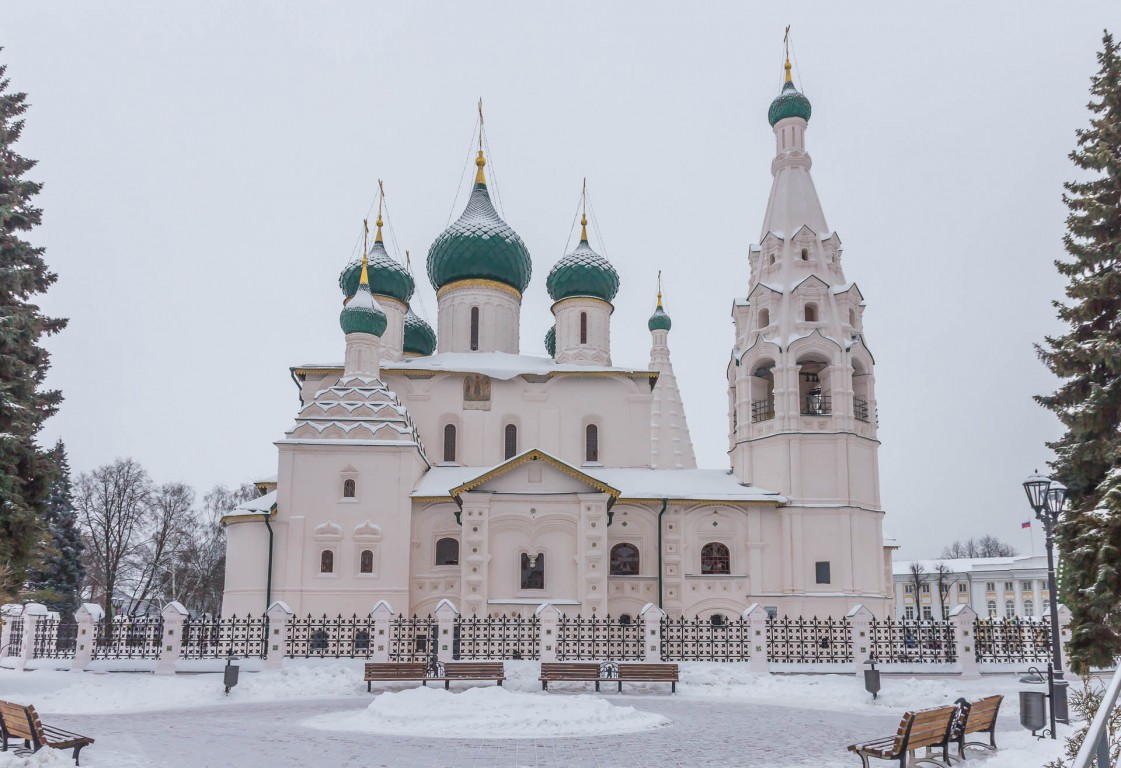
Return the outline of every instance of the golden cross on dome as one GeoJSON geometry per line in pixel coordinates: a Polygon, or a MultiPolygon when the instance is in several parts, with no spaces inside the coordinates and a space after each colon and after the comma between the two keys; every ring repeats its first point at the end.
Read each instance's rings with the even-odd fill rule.
{"type": "Polygon", "coordinates": [[[657,301],[657,309],[663,309],[662,300],[662,273],[659,269],[657,281],[658,282],[657,301]]]}
{"type": "Polygon", "coordinates": [[[384,189],[382,180],[378,179],[379,196],[378,199],[378,215],[375,223],[377,228],[375,238],[375,243],[379,243],[383,242],[382,230],[383,222],[382,216],[384,193],[384,189]]]}
{"type": "Polygon", "coordinates": [[[588,240],[586,227],[587,223],[586,208],[586,176],[583,180],[582,199],[582,208],[581,225],[582,229],[581,234],[581,240],[586,242],[588,240]]]}
{"type": "Polygon", "coordinates": [[[368,220],[363,218],[363,226],[364,230],[363,237],[362,264],[359,284],[369,285],[367,266],[367,261],[368,225],[368,220]]]}
{"type": "Polygon", "coordinates": [[[784,83],[792,83],[791,68],[792,70],[789,53],[789,39],[790,25],[787,25],[785,30],[784,39],[784,52],[785,62],[784,66],[785,74],[785,78],[784,83]]]}

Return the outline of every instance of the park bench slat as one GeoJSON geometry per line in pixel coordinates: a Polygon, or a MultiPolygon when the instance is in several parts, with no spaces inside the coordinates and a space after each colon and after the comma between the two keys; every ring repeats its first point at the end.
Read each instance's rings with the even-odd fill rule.
{"type": "Polygon", "coordinates": [[[95,739],[53,727],[44,726],[32,705],[20,705],[5,701],[0,701],[0,749],[7,751],[9,738],[21,740],[33,753],[45,747],[60,749],[71,749],[75,764],[79,765],[79,753],[85,746],[94,743],[95,739]]]}
{"type": "Polygon", "coordinates": [[[387,681],[391,682],[410,681],[421,681],[425,686],[428,681],[445,683],[445,689],[450,689],[450,681],[479,680],[495,680],[500,687],[505,679],[503,662],[443,662],[444,672],[443,676],[429,676],[429,666],[422,662],[371,662],[365,664],[364,679],[367,683],[368,692],[372,690],[372,681],[387,681]]]}
{"type": "Polygon", "coordinates": [[[616,682],[621,692],[623,682],[671,682],[671,689],[674,693],[679,677],[678,665],[670,663],[645,664],[641,663],[617,663],[618,676],[610,677],[601,676],[601,663],[561,662],[557,663],[543,662],[539,679],[543,690],[548,690],[548,682],[594,682],[596,691],[600,691],[600,683],[604,681],[616,682]]]}
{"type": "Polygon", "coordinates": [[[971,703],[964,698],[958,699],[959,713],[951,737],[951,742],[957,745],[958,758],[965,760],[964,750],[966,746],[973,746],[989,750],[996,750],[995,735],[996,722],[1003,697],[1002,695],[993,695],[971,703]],[[988,733],[990,742],[976,741],[966,741],[967,735],[973,733],[988,733]]]}
{"type": "Polygon", "coordinates": [[[904,713],[895,737],[884,737],[848,746],[848,750],[854,752],[861,758],[864,768],[868,768],[868,758],[873,757],[886,760],[898,760],[901,767],[926,763],[941,766],[949,765],[949,740],[958,710],[955,706],[944,706],[904,713]],[[918,757],[913,753],[920,748],[934,749],[939,747],[943,750],[941,759],[936,758],[932,752],[923,757],[918,757]]]}

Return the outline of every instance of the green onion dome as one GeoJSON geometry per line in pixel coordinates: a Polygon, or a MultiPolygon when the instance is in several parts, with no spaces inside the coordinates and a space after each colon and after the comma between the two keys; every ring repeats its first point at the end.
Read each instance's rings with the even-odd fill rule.
{"type": "Polygon", "coordinates": [[[546,333],[544,341],[546,350],[550,357],[555,358],[556,352],[556,325],[554,324],[546,333]]]}
{"type": "MultiPolygon", "coordinates": [[[[380,295],[389,296],[407,304],[413,295],[415,285],[412,277],[405,268],[388,254],[382,241],[381,230],[381,217],[377,221],[377,236],[368,254],[368,274],[372,291],[380,295]]],[[[357,291],[360,279],[361,260],[359,259],[347,265],[340,275],[339,286],[346,297],[351,297],[357,291]]]]}
{"type": "Polygon", "coordinates": [[[811,105],[808,99],[795,88],[792,82],[790,74],[790,64],[787,60],[786,67],[786,80],[781,92],[772,102],[768,111],[769,122],[772,127],[785,118],[798,117],[808,122],[811,115],[811,105]]]}
{"type": "Polygon", "coordinates": [[[481,150],[476,161],[478,168],[475,185],[467,205],[461,217],[436,238],[428,252],[427,269],[431,283],[437,290],[453,282],[471,279],[492,280],[509,286],[522,293],[531,280],[532,267],[530,255],[521,238],[499,217],[490,199],[483,173],[485,161],[481,150]]]}
{"type": "Polygon", "coordinates": [[[437,343],[435,333],[428,323],[414,313],[410,306],[404,318],[404,330],[403,349],[404,353],[422,356],[429,356],[435,351],[437,343]]]}
{"type": "MultiPolygon", "coordinates": [[[[588,243],[585,226],[582,238],[576,249],[558,261],[547,276],[546,285],[550,297],[555,301],[573,297],[592,297],[611,302],[619,290],[620,280],[616,271],[606,259],[591,249],[588,243]]],[[[586,218],[582,221],[586,226],[586,218]]]]}
{"type": "Polygon", "coordinates": [[[661,301],[661,296],[659,293],[658,303],[655,311],[648,321],[648,329],[651,331],[660,330],[669,331],[672,325],[670,316],[664,311],[661,301]]]}
{"type": "Polygon", "coordinates": [[[387,324],[387,317],[371,292],[368,280],[366,258],[361,263],[360,282],[354,295],[340,313],[340,325],[345,334],[358,333],[372,334],[380,337],[385,331],[387,324]]]}

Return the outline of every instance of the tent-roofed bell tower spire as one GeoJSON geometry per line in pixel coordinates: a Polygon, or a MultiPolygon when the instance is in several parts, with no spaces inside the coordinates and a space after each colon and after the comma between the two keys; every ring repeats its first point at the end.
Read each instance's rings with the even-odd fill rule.
{"type": "Polygon", "coordinates": [[[648,322],[652,340],[649,368],[660,373],[654,388],[651,409],[651,467],[658,469],[696,469],[696,462],[681,395],[672,366],[668,344],[668,334],[673,324],[663,306],[662,279],[659,271],[656,309],[648,322]]]}

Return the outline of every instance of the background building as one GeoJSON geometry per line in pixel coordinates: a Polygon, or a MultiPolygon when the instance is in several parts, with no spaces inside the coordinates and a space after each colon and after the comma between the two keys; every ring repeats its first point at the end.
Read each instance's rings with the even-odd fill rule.
{"type": "Polygon", "coordinates": [[[895,590],[895,614],[897,618],[945,618],[945,614],[958,605],[970,605],[979,616],[997,618],[1026,617],[1047,617],[1049,609],[1046,555],[914,561],[900,561],[893,563],[893,579],[895,590]],[[942,581],[946,595],[943,603],[938,597],[939,565],[946,567],[942,581]],[[916,564],[922,568],[921,583],[917,584],[911,567],[916,564]]]}

